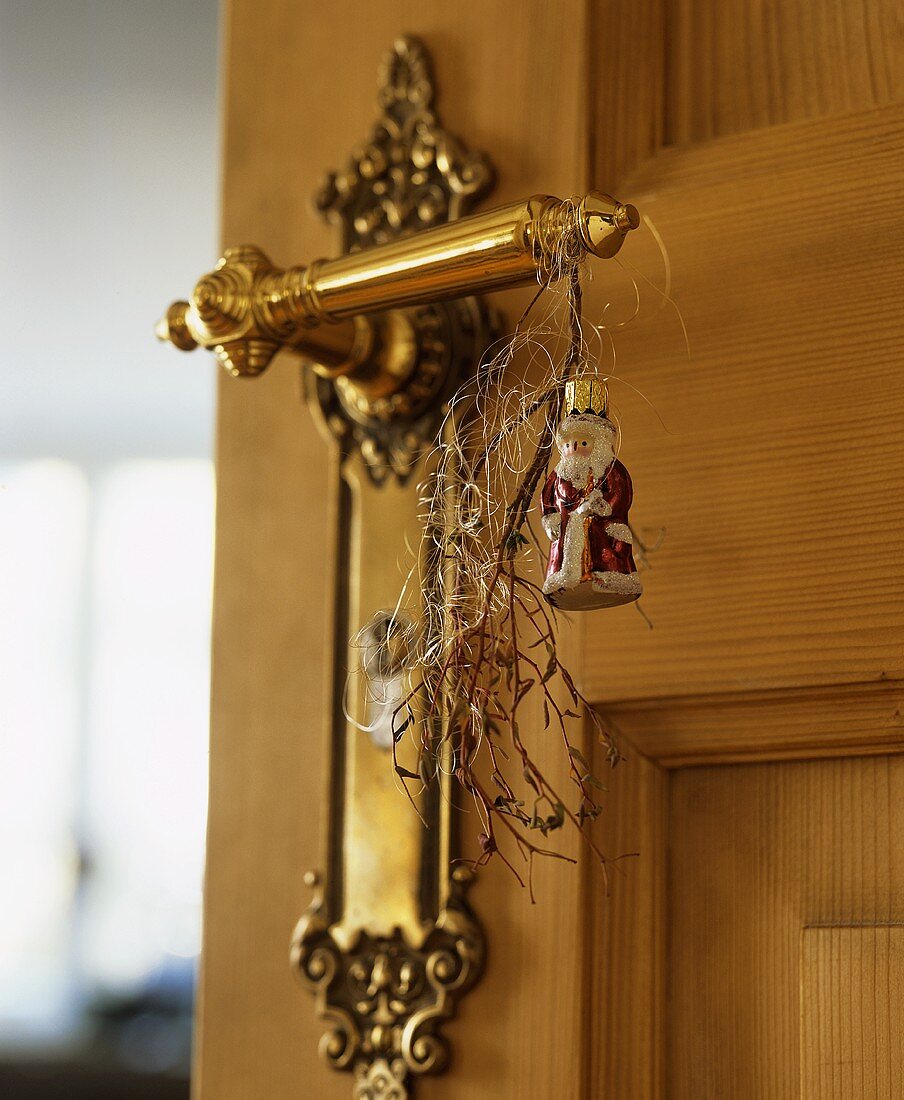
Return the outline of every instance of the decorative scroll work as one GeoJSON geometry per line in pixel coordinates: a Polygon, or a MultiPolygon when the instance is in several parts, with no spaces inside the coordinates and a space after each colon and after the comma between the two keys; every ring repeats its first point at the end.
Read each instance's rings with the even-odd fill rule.
{"type": "Polygon", "coordinates": [[[318,890],[314,901],[297,926],[293,940],[292,961],[303,982],[315,992],[318,1014],[332,1025],[321,1040],[321,1053],[335,1069],[354,1072],[356,1100],[408,1100],[410,1075],[441,1073],[449,1061],[448,1043],[438,1030],[443,1021],[453,1016],[456,1000],[476,982],[483,968],[485,950],[483,933],[465,898],[473,873],[461,866],[453,872],[449,896],[421,946],[411,946],[399,932],[390,937],[372,937],[363,931],[351,951],[344,952],[333,939],[323,912],[322,889],[317,875],[307,879],[318,890]]]}
{"type": "Polygon", "coordinates": [[[343,226],[343,251],[384,243],[408,233],[456,219],[493,184],[491,162],[482,154],[469,152],[439,124],[433,107],[435,93],[430,60],[425,47],[417,39],[400,36],[382,62],[379,77],[378,106],[382,112],[368,141],[354,151],[346,171],[329,174],[315,201],[320,212],[343,226]]]}
{"type": "MultiPolygon", "coordinates": [[[[433,106],[435,94],[430,59],[424,45],[414,38],[398,38],[380,66],[378,100],[380,115],[368,140],[354,151],[345,171],[329,173],[315,203],[322,215],[340,226],[343,253],[390,241],[460,217],[493,184],[493,170],[486,155],[471,152],[440,126],[433,106]]],[[[369,476],[378,484],[391,477],[406,481],[425,447],[431,444],[447,402],[496,333],[498,319],[475,299],[462,299],[406,311],[415,334],[416,356],[406,384],[385,398],[366,400],[347,379],[313,382],[313,395],[328,429],[348,451],[360,452],[369,476]]]]}

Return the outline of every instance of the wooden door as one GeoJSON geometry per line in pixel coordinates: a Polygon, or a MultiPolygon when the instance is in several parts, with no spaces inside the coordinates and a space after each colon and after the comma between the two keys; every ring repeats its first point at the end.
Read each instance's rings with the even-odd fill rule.
{"type": "MultiPolygon", "coordinates": [[[[610,854],[639,853],[619,863],[608,898],[593,868],[542,867],[534,907],[500,867],[483,874],[473,897],[490,940],[488,972],[448,1029],[457,1058],[451,1073],[426,1084],[428,1097],[719,1100],[889,1100],[904,1095],[900,1029],[904,1000],[904,762],[900,756],[904,665],[904,520],[900,285],[904,266],[901,23],[891,0],[794,0],[775,6],[744,0],[563,0],[559,3],[416,0],[229,0],[226,13],[223,244],[252,240],[284,264],[335,250],[308,202],[326,168],[339,164],[371,119],[375,63],[397,33],[418,33],[434,51],[444,124],[491,153],[500,172],[499,202],[542,190],[565,195],[596,185],[638,205],[667,243],[675,301],[690,335],[689,359],[677,314],[641,277],[662,281],[661,257],[648,230],[624,249],[625,268],[597,276],[586,313],[631,306],[636,269],[642,302],[636,322],[616,332],[617,374],[631,384],[617,390],[641,529],[666,532],[646,579],[648,624],[630,608],[587,616],[568,637],[585,691],[620,730],[626,762],[613,773],[599,837],[610,854]]],[[[196,1084],[201,1100],[348,1097],[351,1081],[326,1069],[316,1053],[321,1026],[287,968],[288,935],[310,897],[302,873],[320,862],[324,816],[323,720],[335,461],[299,400],[297,369],[281,361],[253,384],[224,378],[220,387],[210,827],[196,1084]]]]}

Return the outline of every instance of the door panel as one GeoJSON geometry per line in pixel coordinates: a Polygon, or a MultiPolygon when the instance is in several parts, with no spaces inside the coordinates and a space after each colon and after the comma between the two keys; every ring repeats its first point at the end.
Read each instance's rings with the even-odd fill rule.
{"type": "Polygon", "coordinates": [[[897,1040],[884,1038],[897,1017],[902,990],[901,926],[904,922],[904,758],[887,756],[739,766],[662,768],[629,748],[626,760],[611,777],[606,836],[615,851],[640,855],[624,860],[607,899],[598,886],[590,906],[591,1005],[599,1045],[591,1054],[590,1096],[638,1100],[655,1096],[686,1098],[776,1098],[857,1096],[840,1090],[855,1064],[858,1081],[878,1081],[876,1096],[898,1096],[903,1085],[897,1040]],[[857,1048],[854,1063],[842,1053],[857,1048]]]}
{"type": "MultiPolygon", "coordinates": [[[[904,452],[899,444],[904,407],[904,378],[899,368],[904,322],[897,300],[904,273],[904,197],[899,180],[904,147],[904,112],[897,106],[832,119],[777,127],[660,153],[623,183],[666,240],[675,280],[675,299],[689,331],[691,355],[687,360],[677,314],[641,282],[642,310],[636,321],[617,334],[616,373],[642,393],[612,385],[625,425],[624,450],[637,486],[632,516],[651,539],[663,528],[663,544],[655,554],[643,604],[654,630],[630,607],[587,619],[586,687],[594,699],[636,699],[899,681],[904,673],[904,574],[898,566],[904,546],[904,452]]],[[[656,271],[655,242],[648,236],[624,259],[625,273],[656,271]]],[[[603,303],[597,294],[589,310],[600,313],[603,303]]]]}
{"type": "Polygon", "coordinates": [[[806,928],[801,937],[801,1100],[894,1100],[904,1076],[904,1044],[900,1043],[899,1022],[904,1016],[904,926],[851,926],[806,928]]]}
{"type": "MultiPolygon", "coordinates": [[[[669,934],[668,1096],[797,1097],[800,1087],[800,1022],[802,1011],[810,1019],[829,995],[812,954],[826,951],[823,943],[812,944],[814,925],[886,925],[904,922],[904,804],[894,796],[904,788],[904,758],[863,759],[715,768],[688,768],[674,773],[670,786],[669,934]]],[[[838,1021],[832,1030],[852,1044],[862,1041],[850,1010],[846,1022],[838,1021]]],[[[875,983],[878,961],[864,955],[856,983],[875,983]]],[[[894,1011],[886,986],[884,1010],[894,1011]]],[[[865,929],[860,939],[868,940],[875,930],[865,929]]],[[[848,962],[854,947],[845,940],[848,962]]],[[[888,1059],[890,1050],[872,1054],[888,1059]]]]}

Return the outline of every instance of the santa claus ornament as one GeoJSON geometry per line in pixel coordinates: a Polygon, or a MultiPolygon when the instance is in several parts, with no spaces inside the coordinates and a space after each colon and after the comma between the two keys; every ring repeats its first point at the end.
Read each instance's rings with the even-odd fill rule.
{"type": "Polygon", "coordinates": [[[608,418],[606,386],[598,379],[578,379],[566,383],[565,415],[555,435],[560,457],[554,471],[550,473],[542,492],[543,527],[552,544],[543,591],[549,603],[566,610],[590,610],[637,601],[643,590],[634,562],[628,515],[633,493],[630,475],[614,454],[619,430],[608,418]]]}

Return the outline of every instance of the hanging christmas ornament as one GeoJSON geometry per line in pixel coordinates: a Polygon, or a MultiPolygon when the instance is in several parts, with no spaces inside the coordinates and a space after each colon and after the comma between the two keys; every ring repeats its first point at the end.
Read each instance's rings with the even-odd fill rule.
{"type": "Polygon", "coordinates": [[[553,606],[568,610],[589,610],[637,601],[643,590],[632,555],[632,534],[627,520],[633,492],[630,474],[614,455],[618,430],[608,418],[608,396],[604,383],[595,378],[579,378],[566,383],[565,415],[555,436],[561,459],[547,480],[541,494],[543,527],[552,544],[543,592],[553,606]]]}

